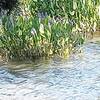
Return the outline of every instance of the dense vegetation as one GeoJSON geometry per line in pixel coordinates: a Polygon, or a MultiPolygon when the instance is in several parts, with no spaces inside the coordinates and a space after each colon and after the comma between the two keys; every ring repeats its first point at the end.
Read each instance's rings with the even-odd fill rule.
{"type": "Polygon", "coordinates": [[[63,57],[67,57],[73,49],[75,47],[78,45],[83,44],[84,41],[87,33],[91,32],[96,31],[96,28],[99,28],[100,18],[100,0],[21,0],[19,4],[19,7],[13,11],[10,15],[3,15],[1,19],[2,19],[2,24],[0,27],[1,28],[0,33],[0,43],[1,53],[6,55],[7,59],[13,59],[17,58],[24,59],[29,58],[31,59],[35,57],[45,56],[49,56],[55,54],[57,54],[63,57]]]}

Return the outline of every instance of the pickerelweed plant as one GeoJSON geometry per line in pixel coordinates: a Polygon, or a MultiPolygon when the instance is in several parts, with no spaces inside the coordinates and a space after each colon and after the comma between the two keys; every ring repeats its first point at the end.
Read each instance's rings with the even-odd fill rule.
{"type": "Polygon", "coordinates": [[[71,52],[72,52],[73,48],[79,45],[83,44],[84,41],[87,33],[91,31],[95,31],[97,26],[99,26],[98,20],[100,19],[97,8],[99,7],[99,1],[97,0],[94,1],[90,0],[22,0],[20,10],[20,12],[16,14],[12,13],[11,15],[2,17],[2,21],[0,37],[0,43],[2,50],[6,55],[7,59],[16,59],[14,58],[21,59],[31,59],[36,57],[45,56],[50,56],[54,54],[57,54],[62,57],[68,57],[71,52]]]}
{"type": "Polygon", "coordinates": [[[8,17],[4,17],[2,21],[3,27],[3,32],[1,36],[0,35],[2,46],[2,47],[7,54],[7,58],[13,59],[14,58],[18,58],[20,57],[22,59],[27,57],[29,58],[33,58],[39,56],[48,56],[54,54],[58,54],[61,56],[68,56],[73,47],[77,44],[79,44],[83,42],[83,40],[82,36],[79,35],[81,34],[72,34],[72,29],[73,29],[72,25],[69,24],[66,20],[60,21],[59,22],[54,19],[53,19],[49,16],[46,18],[40,21],[41,20],[37,17],[31,17],[27,19],[25,17],[21,16],[17,16],[17,18],[16,19],[12,19],[15,17],[10,16],[8,17]]]}

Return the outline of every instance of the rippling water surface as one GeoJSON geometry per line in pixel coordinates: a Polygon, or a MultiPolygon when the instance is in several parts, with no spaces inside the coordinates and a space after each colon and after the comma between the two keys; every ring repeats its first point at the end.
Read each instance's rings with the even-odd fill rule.
{"type": "Polygon", "coordinates": [[[55,58],[51,60],[47,60],[43,61],[41,60],[33,62],[35,63],[20,64],[14,63],[6,65],[0,67],[0,100],[100,100],[100,44],[95,42],[93,43],[88,43],[84,45],[82,49],[83,49],[82,53],[75,54],[71,56],[68,60],[62,60],[59,58],[55,58]]]}

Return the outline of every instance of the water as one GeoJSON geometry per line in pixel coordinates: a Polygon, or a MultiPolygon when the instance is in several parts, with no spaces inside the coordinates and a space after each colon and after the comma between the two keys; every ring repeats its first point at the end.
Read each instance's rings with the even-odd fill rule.
{"type": "Polygon", "coordinates": [[[100,100],[100,44],[93,41],[93,43],[90,42],[85,44],[82,48],[82,52],[81,53],[77,53],[73,55],[67,60],[63,60],[59,58],[55,58],[50,60],[42,60],[36,61],[33,63],[27,63],[26,61],[26,64],[19,63],[13,63],[6,65],[1,66],[0,69],[0,100],[100,100]]]}

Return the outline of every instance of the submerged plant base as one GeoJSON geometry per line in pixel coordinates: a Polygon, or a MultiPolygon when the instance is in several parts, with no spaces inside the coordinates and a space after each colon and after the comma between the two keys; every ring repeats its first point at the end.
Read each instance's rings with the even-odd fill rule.
{"type": "Polygon", "coordinates": [[[54,54],[50,55],[46,54],[36,55],[32,55],[28,56],[30,55],[27,56],[23,54],[22,56],[15,56],[15,55],[12,57],[13,56],[8,54],[6,55],[1,54],[0,56],[0,60],[1,59],[8,62],[9,61],[27,61],[39,59],[43,58],[48,59],[46,58],[51,58],[57,56],[60,58],[65,59],[69,57],[69,55],[64,55],[54,54]]]}

